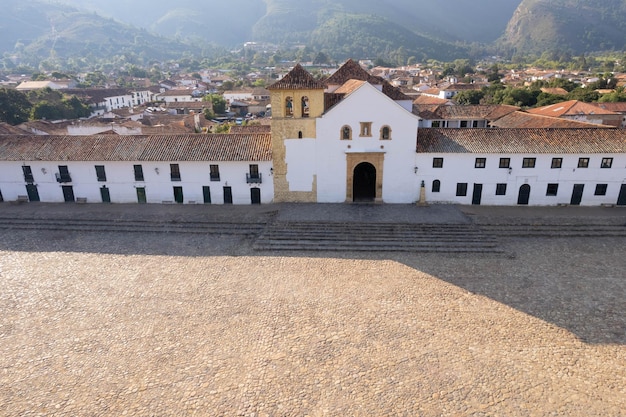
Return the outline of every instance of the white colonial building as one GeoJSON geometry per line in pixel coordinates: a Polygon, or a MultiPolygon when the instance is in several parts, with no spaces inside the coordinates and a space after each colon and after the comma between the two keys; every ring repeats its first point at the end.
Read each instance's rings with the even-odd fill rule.
{"type": "Polygon", "coordinates": [[[442,203],[501,205],[529,204],[534,205],[626,205],[626,132],[622,130],[601,128],[595,129],[537,129],[420,129],[417,141],[417,159],[418,175],[425,183],[427,201],[442,203]]]}
{"type": "Polygon", "coordinates": [[[202,135],[176,136],[120,136],[114,135],[78,136],[46,136],[14,135],[0,139],[0,192],[4,200],[15,201],[110,203],[204,203],[233,204],[270,203],[273,199],[273,190],[270,145],[270,136],[266,134],[202,135]]]}

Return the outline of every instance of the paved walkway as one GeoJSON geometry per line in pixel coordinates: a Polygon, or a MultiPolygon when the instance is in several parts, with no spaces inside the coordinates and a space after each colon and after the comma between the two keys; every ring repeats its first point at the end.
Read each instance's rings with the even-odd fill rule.
{"type": "Polygon", "coordinates": [[[460,224],[473,222],[482,223],[508,223],[512,221],[539,219],[556,222],[575,221],[600,222],[612,224],[626,223],[626,207],[520,207],[433,205],[423,207],[405,204],[306,204],[284,203],[251,206],[232,205],[119,204],[14,203],[0,203],[0,216],[6,217],[96,219],[138,219],[159,221],[170,220],[241,222],[268,222],[275,218],[282,221],[398,223],[433,223],[460,224]]]}
{"type": "MultiPolygon", "coordinates": [[[[332,253],[324,255],[271,253],[258,256],[243,237],[185,234],[101,233],[49,230],[10,230],[0,232],[0,416],[42,416],[348,416],[623,416],[626,409],[626,294],[624,238],[510,239],[506,245],[518,255],[515,259],[445,255],[332,253]]],[[[590,219],[621,221],[624,211],[618,209],[442,207],[324,205],[200,206],[1,204],[0,216],[40,216],[172,219],[275,219],[357,219],[429,218],[435,222],[448,215],[450,221],[517,218],[590,219]]]]}

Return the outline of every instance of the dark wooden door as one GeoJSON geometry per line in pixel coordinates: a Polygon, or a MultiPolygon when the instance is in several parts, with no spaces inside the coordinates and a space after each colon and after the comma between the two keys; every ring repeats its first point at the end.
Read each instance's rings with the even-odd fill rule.
{"type": "Polygon", "coordinates": [[[580,205],[582,199],[584,187],[584,184],[575,184],[573,190],[571,199],[570,204],[573,205],[580,205]]]}
{"type": "Polygon", "coordinates": [[[62,186],[62,189],[65,203],[66,202],[74,202],[75,200],[74,194],[72,186],[62,186]]]}
{"type": "Polygon", "coordinates": [[[519,189],[517,205],[528,205],[529,203],[529,199],[531,187],[527,184],[523,184],[519,189]]]}
{"type": "Polygon", "coordinates": [[[30,202],[39,202],[40,198],[38,192],[37,186],[33,184],[27,184],[26,187],[27,194],[30,202]]]}
{"type": "Polygon", "coordinates": [[[137,187],[136,190],[138,203],[143,204],[145,204],[147,201],[145,188],[143,187],[137,187]]]}
{"type": "Polygon", "coordinates": [[[473,190],[472,203],[474,205],[480,205],[481,201],[483,184],[474,184],[473,190]]]}
{"type": "Polygon", "coordinates": [[[619,197],[618,195],[617,205],[624,206],[622,205],[626,205],[626,184],[622,184],[620,190],[619,197]]]}
{"type": "Polygon", "coordinates": [[[110,197],[110,193],[109,189],[105,186],[104,186],[100,188],[101,198],[103,203],[110,203],[111,201],[110,197]]]}
{"type": "Polygon", "coordinates": [[[224,188],[223,186],[224,198],[224,204],[231,204],[233,203],[232,194],[232,188],[229,186],[225,186],[224,188]]]}
{"type": "Polygon", "coordinates": [[[256,187],[250,189],[251,195],[251,204],[261,204],[261,192],[260,188],[256,188],[256,187]]]}
{"type": "Polygon", "coordinates": [[[211,197],[210,186],[204,186],[202,187],[203,191],[203,199],[205,204],[210,204],[211,202],[211,197]]]}
{"type": "Polygon", "coordinates": [[[184,200],[183,193],[183,187],[181,186],[174,186],[173,188],[174,198],[175,202],[181,204],[182,204],[184,200]]]}

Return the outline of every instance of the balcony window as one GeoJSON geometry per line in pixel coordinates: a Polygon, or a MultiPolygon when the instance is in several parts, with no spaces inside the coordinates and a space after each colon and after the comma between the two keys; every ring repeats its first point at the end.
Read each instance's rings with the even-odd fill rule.
{"type": "Polygon", "coordinates": [[[59,166],[58,165],[59,171],[56,175],[57,182],[61,183],[65,183],[72,182],[72,181],[68,168],[68,166],[59,166]]]}
{"type": "Polygon", "coordinates": [[[256,164],[250,164],[249,167],[249,173],[246,174],[246,179],[247,183],[251,184],[252,183],[261,183],[262,181],[262,177],[260,173],[259,174],[258,165],[256,164]]]}

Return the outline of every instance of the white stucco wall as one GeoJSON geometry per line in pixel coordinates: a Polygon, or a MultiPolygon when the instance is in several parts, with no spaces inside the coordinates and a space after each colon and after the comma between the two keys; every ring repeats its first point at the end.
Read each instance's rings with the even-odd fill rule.
{"type": "Polygon", "coordinates": [[[317,139],[290,139],[285,141],[288,170],[287,177],[292,191],[310,191],[314,176],[317,175],[317,201],[328,203],[346,202],[347,153],[375,153],[384,155],[383,172],[376,175],[383,175],[382,201],[389,203],[414,203],[419,197],[418,179],[413,171],[416,156],[415,149],[417,132],[418,118],[370,84],[364,84],[316,121],[317,139]],[[360,137],[360,122],[371,122],[372,137],[360,137]],[[341,130],[344,125],[349,125],[352,130],[352,140],[341,140],[341,130]],[[391,129],[391,140],[380,140],[380,128],[388,125],[391,129]]]}
{"type": "Polygon", "coordinates": [[[173,186],[183,186],[184,203],[203,203],[203,186],[210,186],[212,204],[223,204],[223,186],[232,187],[233,204],[251,204],[250,188],[257,187],[261,189],[261,203],[271,203],[273,199],[273,183],[270,170],[272,162],[171,162],[179,164],[181,181],[172,181],[170,177],[170,162],[69,162],[65,161],[59,162],[25,161],[27,162],[3,162],[0,166],[0,190],[5,201],[16,201],[20,195],[27,195],[25,182],[21,165],[30,165],[41,202],[64,202],[62,185],[72,185],[75,198],[86,198],[88,203],[102,203],[100,189],[104,184],[109,188],[111,203],[137,203],[136,187],[145,187],[147,203],[174,202],[173,186]],[[262,184],[247,184],[246,179],[250,164],[257,164],[262,177],[262,184]],[[73,182],[61,184],[56,181],[55,173],[59,172],[58,165],[67,165],[73,182]],[[220,181],[210,181],[210,164],[219,164],[220,174],[220,181]],[[144,181],[139,182],[134,180],[134,164],[143,165],[144,181]],[[97,181],[95,165],[105,165],[106,182],[97,181]]]}
{"type": "Polygon", "coordinates": [[[529,205],[549,205],[570,204],[574,184],[584,184],[583,195],[581,205],[594,206],[605,204],[616,204],[621,185],[626,183],[626,154],[593,154],[589,155],[555,154],[518,154],[514,155],[500,154],[418,154],[418,177],[425,182],[427,201],[433,203],[471,204],[474,184],[482,184],[481,205],[516,205],[520,187],[524,184],[531,186],[529,205]],[[522,168],[522,160],[527,157],[537,158],[535,168],[522,168]],[[607,192],[605,196],[594,196],[596,184],[607,184],[607,192]],[[467,196],[456,196],[457,183],[467,183],[467,196]],[[558,184],[557,196],[546,196],[547,187],[549,183],[558,184]],[[497,183],[507,184],[506,195],[495,195],[497,183]],[[577,168],[579,157],[589,157],[589,168],[577,168]],[[503,157],[509,157],[511,169],[499,168],[499,160],[503,157]],[[600,168],[602,158],[613,157],[612,168],[600,168]],[[486,157],[486,168],[475,168],[475,158],[486,157]],[[563,158],[562,168],[551,169],[552,158],[563,158]],[[443,168],[432,168],[433,160],[436,156],[444,159],[443,168]],[[442,183],[440,192],[432,192],[432,182],[437,179],[442,183]]]}

